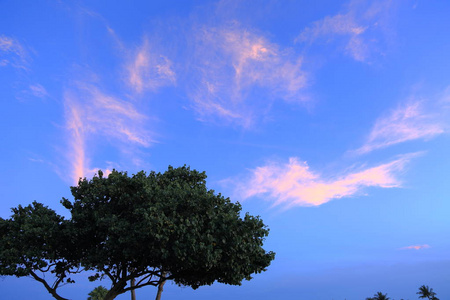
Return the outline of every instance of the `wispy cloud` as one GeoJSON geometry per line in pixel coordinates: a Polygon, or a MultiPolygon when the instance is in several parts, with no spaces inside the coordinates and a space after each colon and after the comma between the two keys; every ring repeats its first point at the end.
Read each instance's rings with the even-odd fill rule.
{"type": "Polygon", "coordinates": [[[127,81],[134,91],[140,93],[145,90],[149,90],[153,91],[161,87],[175,84],[176,80],[176,75],[173,68],[172,63],[168,58],[152,48],[148,38],[145,38],[143,44],[138,48],[134,52],[130,57],[126,66],[127,74],[127,81]]]}
{"type": "Polygon", "coordinates": [[[387,115],[377,120],[364,145],[355,151],[356,153],[363,154],[378,149],[387,147],[395,144],[418,139],[428,139],[445,132],[445,127],[436,115],[425,111],[422,101],[414,101],[399,107],[391,112],[387,115]]]}
{"type": "Polygon", "coordinates": [[[419,250],[431,248],[429,245],[425,244],[421,245],[413,245],[400,248],[400,250],[419,250]]]}
{"type": "Polygon", "coordinates": [[[48,96],[48,93],[46,89],[40,84],[33,84],[29,86],[29,90],[31,91],[31,94],[35,96],[40,98],[44,98],[48,96]]]}
{"type": "Polygon", "coordinates": [[[290,102],[300,102],[306,100],[301,91],[307,86],[307,76],[302,67],[302,58],[296,55],[289,49],[283,49],[260,34],[250,29],[241,27],[239,23],[235,22],[227,25],[213,27],[199,26],[194,31],[192,41],[194,55],[192,65],[192,85],[189,92],[195,110],[203,121],[218,118],[246,127],[251,125],[256,115],[263,113],[267,110],[272,100],[278,98],[290,102]],[[253,97],[248,96],[253,93],[253,97]],[[252,98],[257,100],[252,102],[252,98]]]}
{"type": "Polygon", "coordinates": [[[343,51],[357,61],[368,62],[372,54],[376,52],[380,52],[380,44],[388,30],[386,25],[386,21],[392,8],[392,1],[385,0],[383,1],[353,1],[348,4],[345,11],[332,16],[328,16],[314,23],[302,31],[300,35],[296,38],[296,42],[306,42],[311,43],[322,40],[327,42],[338,41],[343,44],[343,51]]]}
{"type": "Polygon", "coordinates": [[[27,69],[25,68],[27,58],[27,54],[24,48],[21,43],[20,43],[15,39],[4,35],[0,35],[0,67],[10,65],[16,68],[27,69]]]}
{"type": "Polygon", "coordinates": [[[82,112],[80,108],[76,103],[75,99],[69,94],[65,94],[66,108],[66,127],[69,132],[69,145],[68,158],[72,165],[72,171],[71,178],[73,183],[77,182],[79,178],[85,177],[87,172],[86,152],[85,139],[86,139],[85,126],[83,121],[82,112]]]}
{"type": "Polygon", "coordinates": [[[100,14],[85,7],[78,5],[77,8],[79,12],[102,23],[103,28],[111,40],[112,40],[118,55],[123,62],[121,65],[122,71],[121,77],[125,82],[135,93],[139,94],[146,91],[151,91],[153,92],[162,87],[174,85],[176,83],[177,77],[173,63],[164,52],[165,52],[161,45],[160,39],[146,35],[142,39],[142,43],[137,46],[125,42],[109,23],[107,19],[100,14]]]}
{"type": "Polygon", "coordinates": [[[328,202],[335,199],[360,195],[365,188],[369,187],[392,188],[401,186],[401,183],[397,177],[398,173],[403,170],[404,166],[417,154],[408,154],[390,162],[373,167],[351,172],[347,172],[339,176],[325,176],[311,170],[306,162],[302,162],[297,158],[290,158],[287,164],[271,162],[261,167],[251,170],[251,175],[249,179],[238,185],[237,191],[243,199],[258,196],[266,198],[273,201],[273,206],[283,205],[288,208],[294,206],[317,206],[328,202]]]}
{"type": "Polygon", "coordinates": [[[69,150],[67,155],[72,167],[71,179],[75,182],[81,177],[89,176],[93,174],[97,168],[92,168],[90,158],[94,148],[99,145],[94,141],[100,138],[105,143],[109,143],[119,150],[127,149],[131,146],[144,147],[148,147],[154,142],[145,126],[146,116],[140,113],[133,104],[109,95],[104,94],[101,90],[92,84],[78,83],[75,88],[67,91],[64,96],[65,106],[66,127],[68,131],[69,150]]]}

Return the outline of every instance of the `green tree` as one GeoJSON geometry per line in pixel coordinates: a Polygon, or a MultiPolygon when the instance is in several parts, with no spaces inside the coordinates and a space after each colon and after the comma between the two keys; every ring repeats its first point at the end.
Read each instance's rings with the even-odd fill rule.
{"type": "Polygon", "coordinates": [[[57,289],[64,284],[75,282],[69,276],[80,271],[77,263],[72,263],[71,249],[73,248],[68,222],[54,211],[40,203],[35,202],[25,207],[20,206],[12,209],[13,215],[7,220],[0,218],[0,275],[6,275],[20,277],[30,277],[43,284],[47,291],[55,298],[59,300],[67,300],[57,293],[57,289]],[[44,276],[50,274],[54,276],[44,276]]]}
{"type": "MultiPolygon", "coordinates": [[[[253,274],[265,271],[274,258],[274,252],[267,252],[262,248],[263,242],[269,231],[260,218],[246,214],[241,217],[241,206],[206,188],[206,173],[195,171],[186,166],[179,168],[170,168],[164,173],[150,173],[140,172],[130,177],[124,172],[114,171],[105,178],[100,170],[92,180],[82,179],[77,186],[70,188],[75,199],[71,201],[63,198],[62,205],[71,212],[71,219],[67,221],[56,215],[58,226],[56,232],[67,232],[61,235],[71,241],[68,245],[65,241],[60,245],[51,241],[49,247],[64,264],[64,276],[75,267],[96,272],[89,280],[108,278],[112,285],[104,299],[110,300],[123,293],[150,285],[158,287],[156,299],[160,299],[165,281],[172,280],[179,285],[189,286],[195,289],[203,285],[212,285],[215,281],[233,285],[240,285],[243,280],[250,280],[253,274]]],[[[42,254],[43,261],[49,261],[51,257],[46,253],[42,254]]],[[[3,263],[5,253],[0,253],[0,262],[3,263]]],[[[13,220],[1,220],[2,228],[4,222],[16,222],[13,220]]],[[[2,271],[2,275],[16,275],[13,271],[6,274],[2,271]]],[[[28,255],[28,259],[34,263],[34,256],[28,255]]],[[[6,231],[12,237],[17,233],[6,231]]],[[[38,242],[35,249],[40,250],[38,242]]],[[[12,242],[13,247],[19,247],[12,242]]]]}
{"type": "Polygon", "coordinates": [[[432,291],[434,290],[433,289],[428,287],[429,286],[421,285],[423,286],[419,287],[419,292],[415,293],[421,296],[418,297],[421,298],[427,298],[431,300],[440,300],[436,297],[436,293],[432,291]]]}
{"type": "Polygon", "coordinates": [[[103,300],[108,292],[108,291],[105,287],[101,286],[98,286],[88,294],[90,296],[86,299],[89,300],[103,300]]]}

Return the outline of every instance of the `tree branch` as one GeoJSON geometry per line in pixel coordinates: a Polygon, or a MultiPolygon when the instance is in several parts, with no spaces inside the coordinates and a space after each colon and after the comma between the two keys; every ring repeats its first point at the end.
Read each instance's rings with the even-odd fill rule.
{"type": "Polygon", "coordinates": [[[44,269],[38,268],[39,271],[43,273],[48,272],[51,268],[52,267],[56,265],[56,263],[54,264],[48,264],[46,269],[44,269]]]}
{"type": "Polygon", "coordinates": [[[64,298],[57,294],[56,289],[49,286],[49,284],[42,278],[38,276],[32,271],[30,271],[31,276],[37,281],[42,283],[47,290],[55,299],[60,300],[70,300],[65,298],[64,298]]]}
{"type": "Polygon", "coordinates": [[[151,285],[154,286],[158,286],[160,282],[161,281],[147,281],[149,282],[140,285],[136,285],[133,287],[124,288],[123,291],[124,292],[131,291],[129,290],[137,289],[142,287],[151,285]]]}
{"type": "Polygon", "coordinates": [[[59,279],[55,280],[55,281],[52,287],[54,291],[55,290],[56,290],[61,282],[62,282],[65,276],[56,277],[59,279]]]}
{"type": "Polygon", "coordinates": [[[110,273],[109,269],[102,269],[100,270],[104,272],[104,274],[106,274],[113,284],[114,286],[117,282],[114,276],[110,273]]]}
{"type": "Polygon", "coordinates": [[[148,280],[151,280],[154,274],[152,273],[149,274],[145,276],[141,279],[140,279],[136,285],[139,285],[140,284],[148,278],[150,279],[148,280]]]}

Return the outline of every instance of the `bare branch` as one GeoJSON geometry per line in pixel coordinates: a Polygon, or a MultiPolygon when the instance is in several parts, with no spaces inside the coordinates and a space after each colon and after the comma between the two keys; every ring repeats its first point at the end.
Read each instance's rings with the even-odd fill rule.
{"type": "Polygon", "coordinates": [[[37,268],[40,272],[44,273],[49,271],[52,267],[56,265],[56,263],[54,264],[49,264],[48,263],[47,268],[43,269],[41,268],[37,268]]]}
{"type": "Polygon", "coordinates": [[[154,275],[155,274],[150,273],[152,274],[149,274],[145,276],[141,279],[138,281],[137,285],[138,285],[140,284],[148,278],[149,278],[150,281],[154,275]]]}
{"type": "Polygon", "coordinates": [[[103,271],[108,277],[112,282],[114,286],[117,282],[116,277],[112,275],[109,269],[101,269],[101,271],[103,271]]]}
{"type": "Polygon", "coordinates": [[[31,276],[37,281],[42,283],[47,290],[52,296],[58,300],[70,300],[65,298],[64,298],[57,294],[56,289],[49,286],[49,284],[42,278],[38,276],[32,271],[30,271],[31,276]]]}
{"type": "Polygon", "coordinates": [[[137,289],[142,287],[151,285],[154,286],[158,286],[160,282],[158,281],[149,281],[145,283],[140,285],[136,285],[133,287],[124,288],[123,291],[124,292],[131,291],[129,290],[137,289]]]}

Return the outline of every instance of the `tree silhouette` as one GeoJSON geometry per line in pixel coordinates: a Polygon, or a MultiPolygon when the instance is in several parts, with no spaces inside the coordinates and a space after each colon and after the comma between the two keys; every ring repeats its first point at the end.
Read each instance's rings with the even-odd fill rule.
{"type": "Polygon", "coordinates": [[[381,293],[383,292],[378,292],[373,296],[375,297],[367,298],[365,299],[368,300],[390,300],[390,298],[386,296],[388,295],[386,294],[381,293]]]}
{"type": "Polygon", "coordinates": [[[432,291],[434,290],[428,286],[422,285],[423,286],[419,287],[419,292],[415,293],[421,296],[418,297],[421,298],[426,298],[432,300],[440,300],[436,297],[436,293],[432,291]]]}

